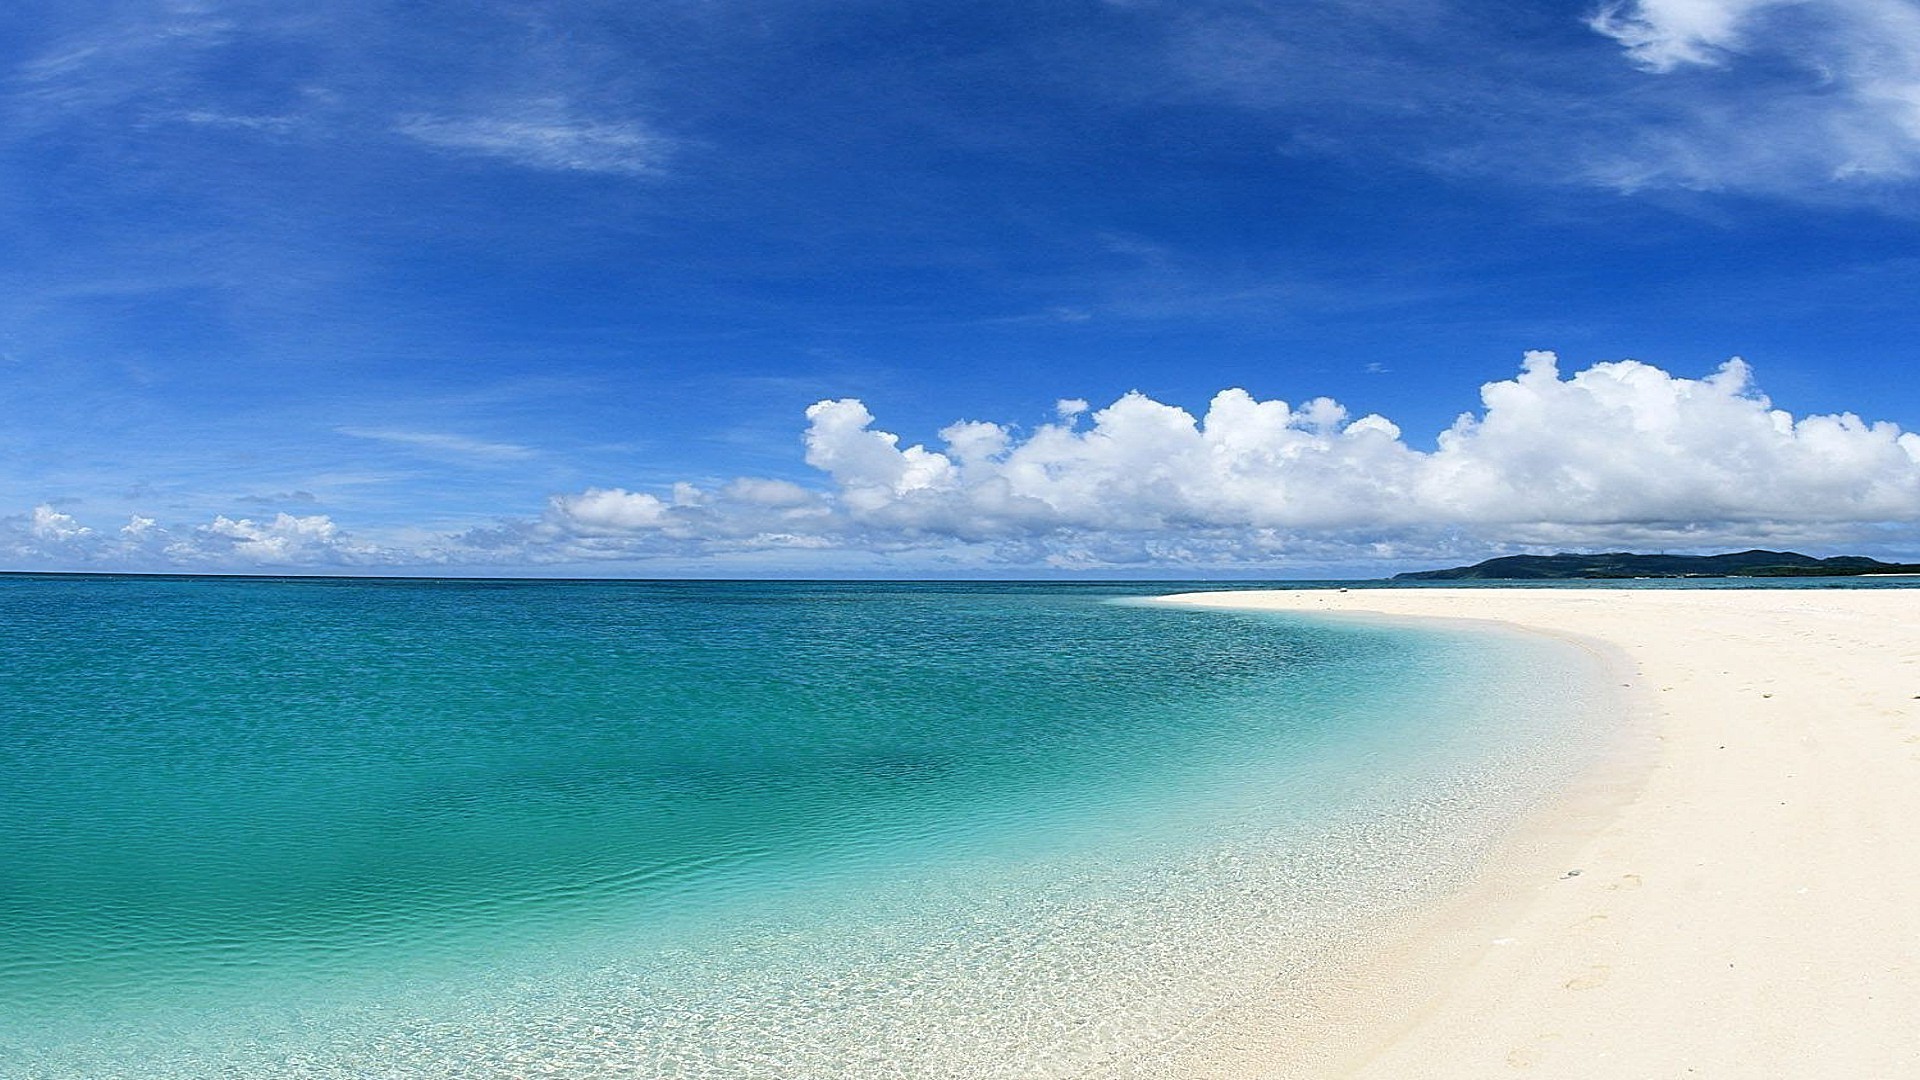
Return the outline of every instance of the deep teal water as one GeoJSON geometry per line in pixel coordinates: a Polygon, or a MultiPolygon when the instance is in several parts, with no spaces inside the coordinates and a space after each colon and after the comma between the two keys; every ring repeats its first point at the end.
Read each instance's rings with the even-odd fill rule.
{"type": "Polygon", "coordinates": [[[1603,740],[1588,658],[1548,641],[1116,604],[1179,586],[12,578],[0,579],[0,1069],[5,1077],[372,1076],[656,1076],[1063,1075],[1118,1068],[1252,989],[1309,985],[1350,932],[1458,882],[1497,831],[1591,757],[1603,740]]]}

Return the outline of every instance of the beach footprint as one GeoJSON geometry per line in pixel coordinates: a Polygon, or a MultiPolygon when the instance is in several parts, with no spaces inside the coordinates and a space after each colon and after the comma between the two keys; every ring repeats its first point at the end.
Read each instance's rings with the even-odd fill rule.
{"type": "Polygon", "coordinates": [[[1568,980],[1564,985],[1565,989],[1576,990],[1583,990],[1595,988],[1605,984],[1610,978],[1611,970],[1608,965],[1594,965],[1584,973],[1568,980]]]}
{"type": "Polygon", "coordinates": [[[1535,1037],[1529,1044],[1514,1048],[1506,1056],[1505,1062],[1510,1068],[1519,1069],[1530,1068],[1539,1063],[1551,1045],[1563,1038],[1559,1032],[1548,1032],[1535,1037]]]}

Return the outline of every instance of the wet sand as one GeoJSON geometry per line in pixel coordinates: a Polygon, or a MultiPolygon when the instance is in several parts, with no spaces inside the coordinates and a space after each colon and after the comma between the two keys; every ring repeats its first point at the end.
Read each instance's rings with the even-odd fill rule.
{"type": "Polygon", "coordinates": [[[1920,742],[1920,590],[1421,589],[1193,593],[1163,602],[1348,616],[1490,620],[1585,642],[1613,653],[1647,747],[1634,764],[1605,766],[1511,841],[1474,887],[1393,942],[1336,1010],[1321,1062],[1303,1074],[1298,1055],[1266,1038],[1255,1019],[1221,1032],[1168,1069],[1179,1076],[1349,1076],[1370,1079],[1528,1077],[1882,1078],[1920,1076],[1920,742]]]}

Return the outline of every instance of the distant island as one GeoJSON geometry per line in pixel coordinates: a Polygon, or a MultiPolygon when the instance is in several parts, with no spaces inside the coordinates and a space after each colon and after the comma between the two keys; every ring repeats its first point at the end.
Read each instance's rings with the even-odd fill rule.
{"type": "Polygon", "coordinates": [[[1391,580],[1531,580],[1723,577],[1832,577],[1920,573],[1920,564],[1889,563],[1862,556],[1813,557],[1794,552],[1750,550],[1743,552],[1703,556],[1635,554],[1622,552],[1591,554],[1520,555],[1494,558],[1469,566],[1396,574],[1391,580]]]}

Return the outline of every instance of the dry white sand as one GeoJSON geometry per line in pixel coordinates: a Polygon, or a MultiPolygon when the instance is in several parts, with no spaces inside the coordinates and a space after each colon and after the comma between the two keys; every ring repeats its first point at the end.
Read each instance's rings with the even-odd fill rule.
{"type": "MultiPolygon", "coordinates": [[[[1362,986],[1330,1048],[1343,1064],[1314,1066],[1314,1074],[1389,1080],[1531,1076],[1559,1078],[1920,1078],[1920,590],[1567,590],[1470,588],[1191,594],[1171,602],[1275,610],[1492,620],[1614,647],[1650,718],[1653,745],[1643,766],[1600,774],[1587,797],[1547,811],[1474,888],[1398,944],[1362,986]]],[[[1224,1038],[1171,1073],[1216,1076],[1299,1075],[1295,1058],[1251,1027],[1224,1038]]]]}

